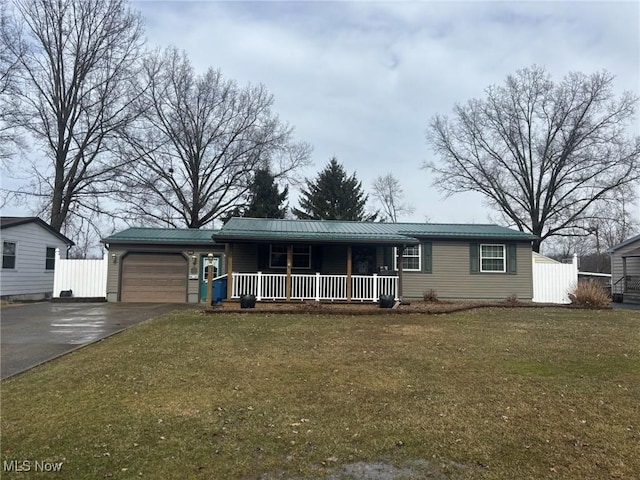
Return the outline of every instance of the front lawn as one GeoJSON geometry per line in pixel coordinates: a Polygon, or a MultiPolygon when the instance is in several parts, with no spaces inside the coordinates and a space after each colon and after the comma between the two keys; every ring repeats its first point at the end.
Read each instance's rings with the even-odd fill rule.
{"type": "Polygon", "coordinates": [[[46,478],[99,479],[103,478],[204,479],[394,479],[398,478],[475,479],[571,479],[636,478],[640,468],[640,315],[635,311],[500,308],[476,310],[447,315],[346,316],[258,314],[250,315],[177,312],[132,328],[123,333],[2,383],[2,478],[45,478],[35,468],[62,462],[60,473],[46,473],[46,478]],[[11,474],[19,465],[30,471],[11,474]]]}

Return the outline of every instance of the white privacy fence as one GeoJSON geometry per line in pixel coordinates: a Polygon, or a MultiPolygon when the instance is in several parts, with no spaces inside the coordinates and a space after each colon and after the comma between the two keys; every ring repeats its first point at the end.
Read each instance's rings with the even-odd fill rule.
{"type": "Polygon", "coordinates": [[[568,295],[577,285],[578,279],[578,268],[577,257],[575,254],[571,264],[553,263],[544,263],[533,261],[533,302],[546,303],[569,304],[570,302],[568,295]]]}
{"type": "MultiPolygon", "coordinates": [[[[297,274],[291,275],[291,299],[298,300],[348,300],[347,282],[349,278],[345,275],[323,275],[318,274],[297,274]]],[[[231,298],[238,298],[244,294],[254,294],[257,300],[286,300],[286,274],[242,273],[232,272],[232,293],[231,298]]],[[[375,274],[370,276],[360,275],[351,275],[351,299],[358,301],[378,301],[380,294],[392,295],[397,299],[398,276],[380,276],[375,274]]]]}
{"type": "Polygon", "coordinates": [[[91,298],[106,297],[106,293],[108,262],[108,258],[106,252],[102,259],[61,259],[59,253],[59,249],[56,249],[55,267],[54,276],[53,297],[58,298],[61,292],[71,290],[73,297],[91,298]]]}

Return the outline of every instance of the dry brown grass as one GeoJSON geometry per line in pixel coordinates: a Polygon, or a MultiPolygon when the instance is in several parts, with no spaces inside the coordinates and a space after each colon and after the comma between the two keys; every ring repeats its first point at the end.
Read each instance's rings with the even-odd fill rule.
{"type": "MultiPolygon", "coordinates": [[[[45,459],[64,462],[61,474],[47,474],[47,478],[260,479],[402,479],[574,479],[633,478],[640,469],[640,318],[636,311],[502,308],[476,310],[446,315],[366,316],[261,313],[256,315],[177,313],[136,326],[117,336],[2,383],[2,460],[45,459]],[[387,473],[365,478],[367,468],[387,473]]],[[[32,471],[18,478],[42,478],[32,471]]]]}
{"type": "Polygon", "coordinates": [[[592,308],[596,309],[607,308],[611,305],[611,299],[608,293],[600,283],[588,280],[584,280],[579,282],[574,290],[569,295],[572,305],[584,308],[592,308]]]}

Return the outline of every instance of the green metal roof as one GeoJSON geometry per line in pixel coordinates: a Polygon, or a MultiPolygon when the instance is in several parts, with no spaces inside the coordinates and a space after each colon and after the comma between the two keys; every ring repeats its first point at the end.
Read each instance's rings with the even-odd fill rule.
{"type": "Polygon", "coordinates": [[[402,243],[406,244],[417,243],[419,238],[467,238],[471,239],[532,240],[537,238],[530,234],[495,225],[477,224],[440,224],[418,223],[387,223],[343,221],[262,219],[233,217],[220,230],[213,233],[212,238],[219,242],[232,241],[309,241],[334,243],[349,242],[359,242],[389,244],[402,243]]]}
{"type": "Polygon", "coordinates": [[[164,228],[130,228],[102,239],[102,243],[115,244],[133,243],[142,244],[156,243],[167,244],[213,244],[212,235],[217,230],[205,229],[186,229],[164,228]]]}

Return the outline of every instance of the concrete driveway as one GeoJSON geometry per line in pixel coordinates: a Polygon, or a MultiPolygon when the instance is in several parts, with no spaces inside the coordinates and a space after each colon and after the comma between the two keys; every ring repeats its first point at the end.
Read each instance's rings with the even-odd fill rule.
{"type": "Polygon", "coordinates": [[[54,303],[44,302],[3,307],[0,312],[0,378],[6,378],[26,370],[83,346],[104,338],[133,325],[178,309],[198,308],[198,305],[178,304],[133,304],[111,303],[54,303]]]}
{"type": "Polygon", "coordinates": [[[612,308],[616,309],[635,310],[640,310],[640,304],[622,303],[612,303],[612,308]]]}

